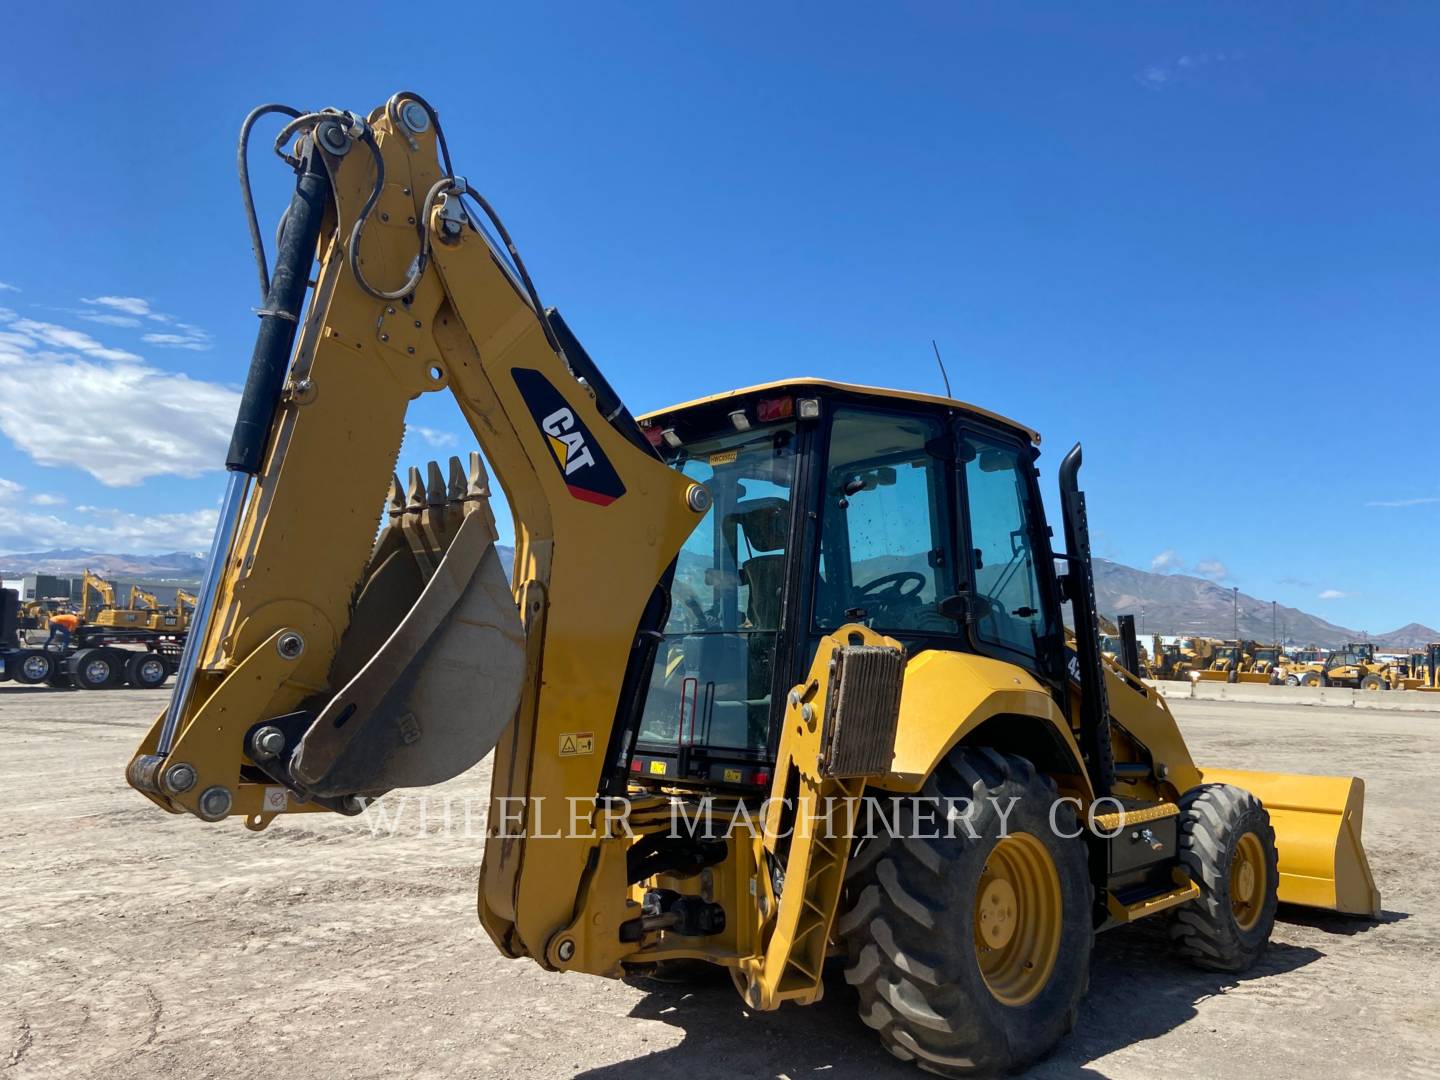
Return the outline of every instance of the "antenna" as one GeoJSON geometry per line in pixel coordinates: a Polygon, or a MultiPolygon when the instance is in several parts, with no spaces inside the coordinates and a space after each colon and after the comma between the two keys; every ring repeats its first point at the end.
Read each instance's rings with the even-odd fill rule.
{"type": "Polygon", "coordinates": [[[953,397],[947,374],[937,345],[935,339],[932,339],[932,347],[934,350],[936,359],[941,371],[944,382],[947,397],[953,397]]]}

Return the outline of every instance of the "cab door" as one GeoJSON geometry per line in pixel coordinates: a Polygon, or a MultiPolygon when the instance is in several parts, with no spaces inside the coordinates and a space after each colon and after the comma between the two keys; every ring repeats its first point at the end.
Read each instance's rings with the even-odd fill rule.
{"type": "Polygon", "coordinates": [[[1017,664],[1054,684],[1063,680],[1063,627],[1053,559],[1030,446],[1003,433],[962,424],[956,436],[958,478],[960,490],[962,550],[968,581],[969,635],[975,651],[1017,664]]]}

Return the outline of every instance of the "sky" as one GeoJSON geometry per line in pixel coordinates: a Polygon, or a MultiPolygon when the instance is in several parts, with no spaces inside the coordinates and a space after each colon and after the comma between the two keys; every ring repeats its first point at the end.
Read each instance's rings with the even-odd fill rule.
{"type": "MultiPolygon", "coordinates": [[[[255,333],[256,285],[234,173],[235,135],[246,111],[265,100],[368,111],[400,88],[420,91],[439,108],[458,169],[501,210],[547,303],[558,306],[634,412],[776,377],[811,375],[940,392],[930,339],[939,342],[956,396],[1013,417],[1043,432],[1042,483],[1051,490],[1062,452],[1082,439],[1096,554],[1145,569],[1195,574],[1377,634],[1414,620],[1440,626],[1440,371],[1440,64],[1440,8],[1432,4],[1022,3],[532,4],[432,11],[349,2],[338,20],[303,5],[111,5],[56,2],[10,12],[12,48],[0,76],[5,161],[0,186],[0,552],[75,547],[130,553],[205,549],[221,488],[224,447],[255,333]]],[[[402,464],[474,447],[452,404],[429,394],[413,406],[402,464]]],[[[252,168],[267,233],[284,205],[290,181],[259,130],[252,168]]]]}

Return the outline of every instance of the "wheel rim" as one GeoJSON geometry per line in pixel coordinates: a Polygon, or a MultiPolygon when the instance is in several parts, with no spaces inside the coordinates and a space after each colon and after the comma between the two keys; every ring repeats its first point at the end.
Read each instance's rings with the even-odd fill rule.
{"type": "Polygon", "coordinates": [[[27,678],[37,681],[46,677],[49,672],[50,664],[48,658],[36,656],[29,656],[24,659],[21,666],[22,671],[27,678]]]}
{"type": "Polygon", "coordinates": [[[100,683],[106,681],[110,677],[111,669],[109,664],[103,659],[92,659],[85,664],[84,669],[87,681],[94,683],[100,683]]]}
{"type": "Polygon", "coordinates": [[[973,923],[979,968],[986,985],[997,1001],[1009,1006],[1022,1006],[1035,998],[1049,981],[1059,952],[1063,915],[1059,876],[1051,855],[1038,838],[1026,833],[1017,833],[1001,838],[990,855],[977,886],[973,923]]]}
{"type": "Polygon", "coordinates": [[[1254,833],[1246,833],[1241,837],[1232,861],[1230,872],[1230,898],[1232,914],[1238,927],[1242,930],[1248,930],[1254,927],[1260,918],[1266,893],[1268,871],[1265,864],[1264,851],[1259,839],[1254,833]]]}
{"type": "Polygon", "coordinates": [[[157,681],[162,676],[164,669],[163,662],[154,659],[143,661],[139,667],[139,673],[142,681],[148,682],[157,681]]]}

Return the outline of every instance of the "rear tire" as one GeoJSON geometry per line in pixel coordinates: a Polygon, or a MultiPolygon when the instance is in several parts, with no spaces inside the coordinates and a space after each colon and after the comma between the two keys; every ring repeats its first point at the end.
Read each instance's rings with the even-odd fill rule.
{"type": "Polygon", "coordinates": [[[83,649],[74,655],[69,662],[69,670],[72,682],[77,687],[89,690],[104,689],[114,685],[123,675],[123,662],[114,650],[102,648],[83,649]]]}
{"type": "Polygon", "coordinates": [[[162,686],[169,676],[168,666],[162,657],[152,652],[137,653],[128,659],[125,665],[125,681],[132,687],[139,689],[153,689],[162,686]]]}
{"type": "Polygon", "coordinates": [[[1302,686],[1309,687],[1316,687],[1321,685],[1321,677],[1314,673],[1307,673],[1299,677],[1298,683],[1302,686]]]}
{"type": "Polygon", "coordinates": [[[1085,849],[1071,804],[1060,804],[1056,817],[1061,836],[1050,826],[1055,787],[1026,760],[987,749],[958,749],[942,761],[923,788],[925,818],[863,843],[847,873],[845,909],[835,928],[847,951],[845,979],[858,990],[861,1020],[876,1031],[893,1055],[944,1077],[1017,1071],[1048,1053],[1072,1029],[1087,985],[1093,937],[1093,894],[1085,849]],[[948,825],[946,805],[964,813],[963,800],[973,800],[973,839],[962,824],[948,825]],[[1011,807],[1004,823],[996,807],[1011,807]]]}
{"type": "Polygon", "coordinates": [[[1296,686],[1300,685],[1300,679],[1296,676],[1287,676],[1284,681],[1286,686],[1296,686]]]}
{"type": "Polygon", "coordinates": [[[48,681],[55,670],[55,656],[41,649],[32,648],[22,650],[6,663],[7,672],[13,677],[14,681],[23,685],[36,685],[48,681]]]}
{"type": "Polygon", "coordinates": [[[1168,932],[1178,952],[1197,967],[1234,974],[1249,969],[1266,950],[1276,915],[1279,874],[1274,832],[1266,809],[1252,793],[1232,785],[1210,784],[1193,788],[1180,799],[1179,846],[1181,864],[1202,892],[1197,899],[1175,909],[1168,932]]]}

